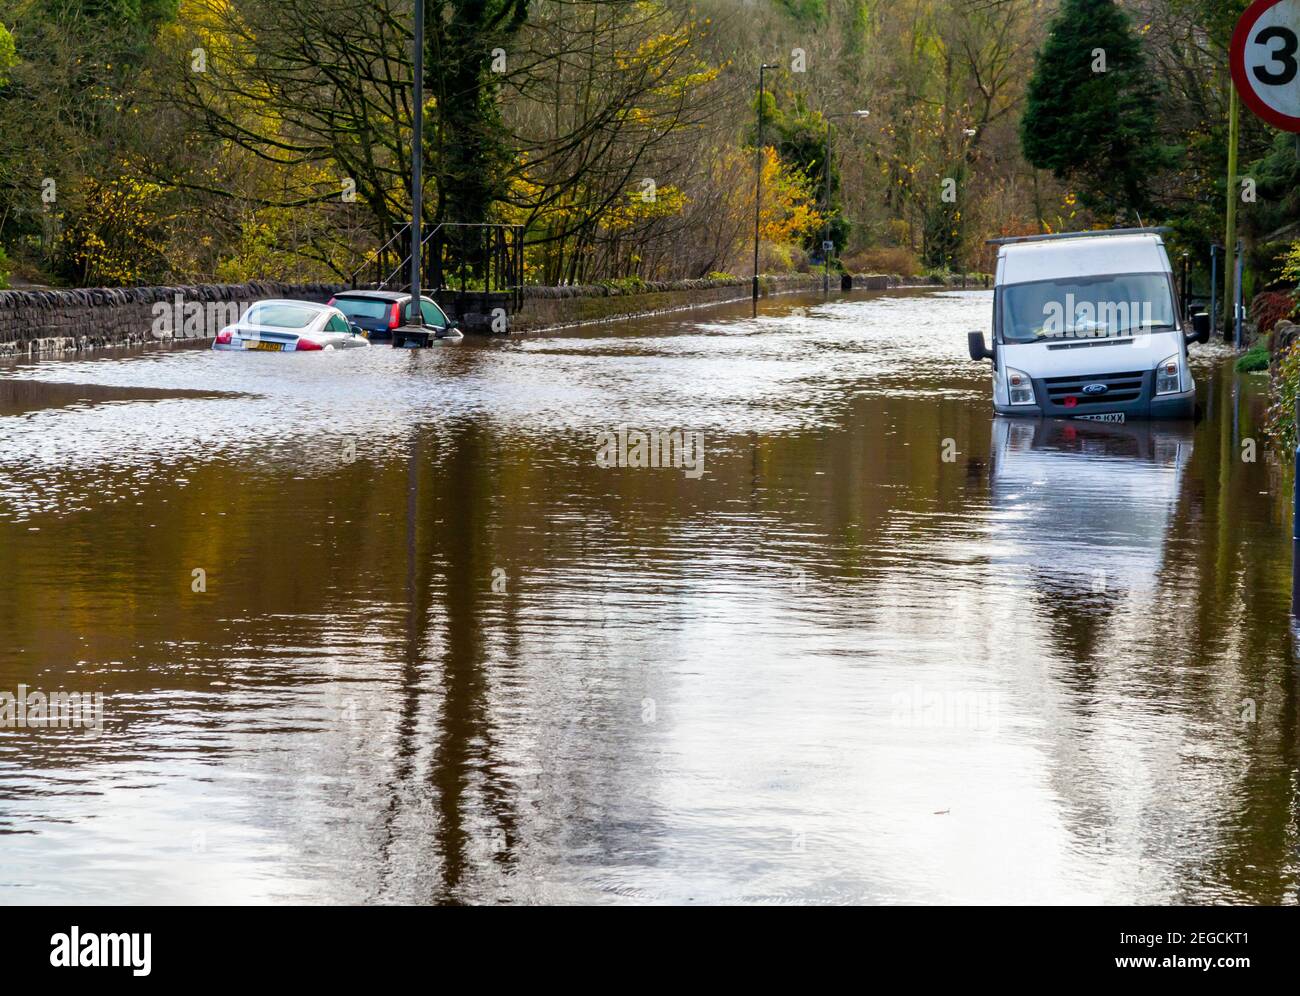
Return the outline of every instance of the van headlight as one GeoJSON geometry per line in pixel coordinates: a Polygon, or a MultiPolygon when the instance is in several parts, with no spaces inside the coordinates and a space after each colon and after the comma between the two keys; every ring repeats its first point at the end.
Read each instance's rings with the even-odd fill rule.
{"type": "Polygon", "coordinates": [[[1032,382],[1028,375],[1019,370],[1008,367],[1006,371],[1006,376],[1010,405],[1031,405],[1035,403],[1035,397],[1032,382]]]}
{"type": "Polygon", "coordinates": [[[1178,393],[1181,387],[1180,370],[1180,354],[1174,354],[1161,361],[1156,368],[1156,384],[1155,393],[1158,395],[1178,393]]]}

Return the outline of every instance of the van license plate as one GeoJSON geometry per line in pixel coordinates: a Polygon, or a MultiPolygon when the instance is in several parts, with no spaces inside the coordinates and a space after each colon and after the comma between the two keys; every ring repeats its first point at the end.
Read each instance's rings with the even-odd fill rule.
{"type": "Polygon", "coordinates": [[[1125,413],[1104,413],[1075,416],[1076,419],[1088,420],[1097,422],[1118,423],[1125,423],[1125,413]]]}

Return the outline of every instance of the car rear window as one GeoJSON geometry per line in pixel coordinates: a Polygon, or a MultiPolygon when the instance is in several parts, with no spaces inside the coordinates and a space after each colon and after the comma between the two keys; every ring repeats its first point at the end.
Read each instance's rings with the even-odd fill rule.
{"type": "Polygon", "coordinates": [[[362,317],[379,319],[387,316],[391,309],[393,303],[377,299],[337,297],[334,302],[334,306],[338,308],[350,318],[362,317]]]}
{"type": "Polygon", "coordinates": [[[245,321],[250,324],[281,328],[290,328],[294,329],[306,327],[320,314],[319,310],[286,304],[260,304],[251,308],[245,316],[245,321]]]}

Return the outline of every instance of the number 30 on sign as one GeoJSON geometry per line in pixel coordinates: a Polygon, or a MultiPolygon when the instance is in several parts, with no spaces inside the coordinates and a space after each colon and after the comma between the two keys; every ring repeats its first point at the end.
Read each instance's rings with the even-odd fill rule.
{"type": "Polygon", "coordinates": [[[1257,115],[1277,128],[1292,132],[1300,131],[1300,0],[1255,0],[1238,21],[1231,41],[1230,64],[1233,79],[1242,101],[1257,115]]]}

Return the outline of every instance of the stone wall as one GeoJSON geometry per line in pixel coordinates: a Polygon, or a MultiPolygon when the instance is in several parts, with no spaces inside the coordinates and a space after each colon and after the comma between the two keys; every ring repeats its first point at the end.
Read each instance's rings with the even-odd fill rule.
{"type": "Polygon", "coordinates": [[[1285,354],[1300,338],[1300,326],[1287,319],[1283,319],[1277,323],[1268,338],[1268,342],[1270,354],[1270,373],[1276,377],[1281,360],[1285,354]]]}
{"type": "MultiPolygon", "coordinates": [[[[260,298],[279,298],[323,302],[347,286],[331,284],[290,285],[272,282],[252,282],[244,284],[109,289],[0,291],[0,356],[46,355],[184,339],[210,340],[238,312],[260,298]]],[[[509,318],[511,335],[750,299],[752,282],[747,277],[646,283],[627,289],[605,286],[527,287],[521,311],[509,318]]],[[[760,295],[820,291],[823,279],[817,274],[795,274],[761,277],[760,295]]],[[[859,289],[884,289],[902,284],[899,278],[883,275],[855,275],[852,286],[859,289]]],[[[466,332],[489,331],[483,315],[474,314],[461,322],[466,332]]]]}
{"type": "Polygon", "coordinates": [[[270,282],[252,282],[248,284],[68,290],[0,290],[0,356],[54,354],[159,341],[212,338],[229,319],[231,308],[238,310],[261,298],[281,298],[323,302],[344,285],[293,285],[270,282]]]}
{"type": "MultiPolygon", "coordinates": [[[[603,286],[525,287],[523,308],[511,321],[511,332],[518,334],[595,322],[610,321],[735,301],[751,300],[753,282],[745,277],[721,280],[707,279],[661,282],[647,282],[634,289],[624,290],[603,286]]],[[[821,290],[821,277],[809,274],[795,274],[760,278],[760,296],[821,290]]]]}

